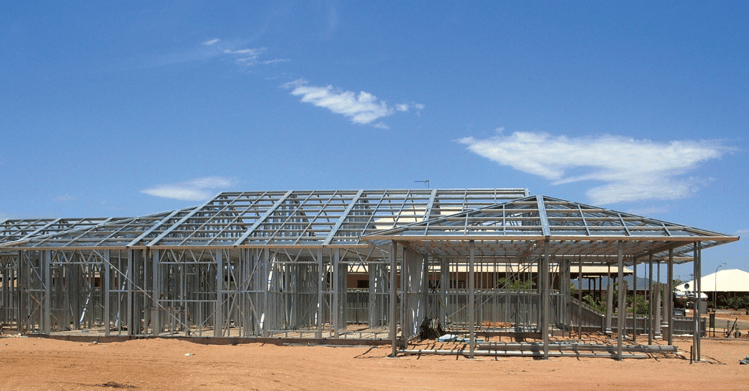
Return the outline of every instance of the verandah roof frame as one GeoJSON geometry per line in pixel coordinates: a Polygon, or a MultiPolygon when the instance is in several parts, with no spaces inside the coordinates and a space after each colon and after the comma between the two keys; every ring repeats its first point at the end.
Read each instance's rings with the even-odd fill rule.
{"type": "Polygon", "coordinates": [[[588,257],[592,264],[601,263],[613,263],[610,257],[617,256],[618,242],[622,242],[624,251],[630,263],[651,256],[656,259],[666,260],[671,249],[678,256],[673,259],[678,263],[687,263],[692,259],[683,255],[691,251],[695,242],[700,242],[703,249],[721,244],[739,240],[738,237],[593,206],[537,195],[415,223],[380,231],[362,238],[380,246],[391,241],[408,243],[409,247],[426,254],[444,258],[467,257],[469,253],[468,242],[473,242],[479,258],[492,258],[505,257],[515,262],[522,261],[523,254],[528,254],[536,247],[547,241],[555,257],[588,257]]]}

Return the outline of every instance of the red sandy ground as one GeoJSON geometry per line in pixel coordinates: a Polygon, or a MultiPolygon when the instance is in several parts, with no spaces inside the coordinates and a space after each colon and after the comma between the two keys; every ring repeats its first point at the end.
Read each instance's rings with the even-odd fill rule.
{"type": "MultiPolygon", "coordinates": [[[[724,327],[726,323],[732,324],[737,319],[739,324],[749,324],[749,315],[746,314],[746,310],[737,311],[727,310],[720,310],[716,315],[716,327],[720,328],[724,327]]],[[[749,331],[744,327],[741,331],[749,331]]]]}
{"type": "Polygon", "coordinates": [[[468,389],[557,390],[696,390],[749,390],[749,365],[740,365],[739,360],[749,355],[749,339],[707,339],[702,341],[703,363],[690,364],[688,357],[691,340],[677,340],[681,353],[667,357],[618,361],[602,358],[552,358],[546,361],[527,358],[498,358],[480,357],[474,360],[452,356],[404,356],[389,359],[390,347],[373,347],[278,346],[256,343],[233,345],[205,345],[175,339],[151,339],[112,343],[71,342],[47,339],[3,336],[0,340],[0,389],[83,390],[125,389],[140,390],[377,390],[388,389],[413,390],[464,390],[468,389]]]}

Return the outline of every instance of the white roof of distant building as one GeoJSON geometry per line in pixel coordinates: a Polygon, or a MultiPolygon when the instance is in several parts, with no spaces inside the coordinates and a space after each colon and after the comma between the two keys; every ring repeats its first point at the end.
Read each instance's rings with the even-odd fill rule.
{"type": "MultiPolygon", "coordinates": [[[[701,292],[749,292],[749,273],[738,269],[728,269],[726,270],[720,270],[715,273],[701,277],[701,292]]],[[[678,291],[686,291],[694,289],[694,280],[683,283],[675,288],[678,291]],[[689,289],[686,289],[686,284],[689,284],[689,289]]]]}

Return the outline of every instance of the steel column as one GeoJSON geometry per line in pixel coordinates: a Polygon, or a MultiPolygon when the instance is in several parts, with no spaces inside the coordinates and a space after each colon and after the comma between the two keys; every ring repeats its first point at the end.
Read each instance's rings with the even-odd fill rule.
{"type": "Polygon", "coordinates": [[[325,275],[323,255],[323,251],[320,247],[317,252],[318,276],[318,293],[317,301],[318,299],[317,310],[317,325],[316,338],[321,339],[322,335],[324,320],[324,300],[325,275]]]}
{"type": "Polygon", "coordinates": [[[633,259],[633,313],[632,317],[633,321],[633,342],[636,342],[637,334],[637,275],[637,259],[633,259]]]}
{"type": "Polygon", "coordinates": [[[223,296],[224,275],[223,250],[216,250],[216,298],[214,316],[214,337],[219,337],[223,336],[223,327],[224,323],[223,314],[223,296]]]}
{"type": "Polygon", "coordinates": [[[23,302],[24,276],[23,269],[22,264],[23,264],[22,260],[24,252],[22,251],[18,251],[18,256],[16,260],[17,279],[16,284],[17,295],[18,299],[16,319],[17,327],[17,331],[19,334],[23,332],[23,302]]]}
{"type": "Polygon", "coordinates": [[[429,313],[429,302],[428,298],[429,292],[429,260],[427,256],[423,255],[422,254],[421,259],[423,264],[422,277],[421,279],[422,283],[422,299],[423,317],[433,318],[429,313]]]}
{"type": "Polygon", "coordinates": [[[339,334],[339,313],[340,309],[339,294],[340,262],[340,257],[339,248],[334,248],[331,255],[333,266],[333,288],[331,309],[333,333],[333,338],[338,338],[339,334]]]}
{"type": "Polygon", "coordinates": [[[668,321],[666,317],[671,309],[667,308],[667,300],[663,299],[661,293],[664,289],[660,283],[661,273],[661,262],[657,260],[656,265],[656,278],[658,282],[656,290],[657,291],[657,295],[655,299],[655,336],[657,337],[662,336],[662,330],[664,327],[668,327],[668,321]]]}
{"type": "Polygon", "coordinates": [[[664,311],[662,311],[662,305],[663,301],[661,296],[663,290],[661,284],[656,284],[655,289],[654,309],[655,317],[654,321],[655,329],[655,337],[657,338],[662,336],[662,329],[663,325],[662,323],[664,311]]]}
{"type": "Polygon", "coordinates": [[[612,328],[613,306],[613,280],[611,276],[611,265],[609,262],[608,266],[607,283],[607,303],[606,310],[605,329],[605,333],[610,334],[612,333],[612,328]]]}
{"type": "MultiPolygon", "coordinates": [[[[582,257],[578,257],[579,279],[579,284],[580,286],[578,292],[578,302],[579,300],[578,309],[578,336],[581,337],[582,335],[582,315],[583,291],[582,284],[583,268],[582,257]]],[[[595,285],[595,278],[593,282],[595,285]]],[[[590,293],[593,295],[593,292],[590,293]]]]}
{"type": "Polygon", "coordinates": [[[159,250],[151,250],[152,264],[152,289],[151,332],[152,336],[158,336],[161,330],[159,303],[159,299],[161,295],[161,286],[162,282],[161,279],[160,266],[161,264],[159,256],[160,256],[159,250]]]}
{"type": "Polygon", "coordinates": [[[541,267],[539,268],[540,278],[543,293],[540,296],[541,317],[540,321],[541,325],[540,330],[543,340],[543,358],[548,360],[549,354],[549,337],[550,315],[550,308],[549,304],[550,296],[550,280],[549,275],[550,255],[550,243],[547,238],[544,243],[544,255],[541,261],[541,267]]]}
{"type": "Polygon", "coordinates": [[[391,353],[391,357],[396,357],[397,353],[397,296],[396,275],[397,271],[396,266],[396,262],[398,246],[396,241],[391,242],[389,258],[390,266],[389,283],[390,281],[390,301],[389,305],[390,321],[390,326],[389,335],[392,342],[391,345],[392,350],[391,353]]]}
{"type": "Polygon", "coordinates": [[[49,250],[41,251],[42,260],[41,265],[41,270],[44,280],[44,287],[43,310],[42,308],[43,317],[42,322],[43,326],[42,332],[48,336],[51,332],[51,296],[52,292],[51,283],[51,253],[49,250]]]}
{"type": "Polygon", "coordinates": [[[695,296],[693,317],[694,321],[693,345],[694,359],[696,361],[701,361],[701,334],[700,321],[701,315],[700,311],[701,297],[701,242],[695,242],[694,247],[694,258],[693,262],[694,278],[694,286],[693,288],[695,296]]]}
{"type": "Polygon", "coordinates": [[[133,319],[134,315],[133,284],[134,268],[133,269],[134,255],[132,249],[127,249],[127,265],[126,284],[127,288],[126,299],[127,300],[125,317],[127,320],[125,324],[127,325],[127,336],[133,336],[134,327],[134,323],[133,319]]]}
{"type": "Polygon", "coordinates": [[[401,338],[405,347],[409,336],[408,331],[408,315],[407,313],[409,296],[408,289],[409,284],[408,283],[409,272],[407,264],[407,250],[405,246],[399,245],[397,247],[400,258],[400,287],[401,291],[400,312],[401,338]]]}
{"type": "Polygon", "coordinates": [[[440,287],[439,310],[440,321],[443,325],[447,325],[447,310],[448,298],[449,276],[449,261],[440,258],[440,271],[441,275],[440,280],[440,287]]]}
{"type": "Polygon", "coordinates": [[[668,286],[666,292],[667,299],[666,300],[667,309],[666,311],[666,315],[668,326],[668,345],[673,345],[673,277],[673,257],[674,259],[673,249],[669,249],[669,256],[667,266],[667,282],[668,286]]]}
{"type": "Polygon", "coordinates": [[[102,292],[104,304],[104,311],[103,315],[104,329],[105,336],[109,336],[111,331],[110,318],[110,292],[111,278],[110,274],[111,270],[110,255],[110,250],[104,250],[103,276],[101,276],[102,292]]]}
{"type": "Polygon", "coordinates": [[[654,336],[654,314],[655,308],[653,304],[655,296],[654,292],[655,288],[653,282],[653,258],[650,254],[648,261],[648,280],[649,278],[648,287],[649,287],[648,292],[649,293],[648,300],[648,345],[652,345],[654,336]]]}
{"type": "Polygon", "coordinates": [[[618,291],[619,297],[618,297],[617,338],[617,360],[622,360],[622,342],[626,316],[625,300],[626,290],[624,289],[623,272],[624,267],[623,260],[623,246],[621,241],[617,241],[618,251],[618,291]]]}
{"type": "Polygon", "coordinates": [[[469,296],[468,300],[469,304],[468,308],[469,314],[469,330],[470,352],[470,358],[473,359],[476,344],[475,339],[475,275],[474,271],[475,263],[475,247],[474,242],[472,239],[469,243],[469,269],[468,284],[469,296]]]}

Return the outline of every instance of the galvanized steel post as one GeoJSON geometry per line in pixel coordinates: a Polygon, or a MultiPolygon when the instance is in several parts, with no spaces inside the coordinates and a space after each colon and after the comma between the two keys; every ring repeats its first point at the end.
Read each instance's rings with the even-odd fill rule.
{"type": "Polygon", "coordinates": [[[668,326],[667,325],[668,333],[668,345],[673,345],[673,328],[674,324],[673,319],[673,266],[674,254],[673,249],[669,249],[669,256],[667,264],[667,283],[668,285],[666,293],[667,298],[666,303],[667,308],[666,311],[666,315],[668,326]]]}
{"type": "Polygon", "coordinates": [[[469,304],[468,308],[469,314],[469,330],[470,352],[470,358],[474,359],[475,343],[475,275],[474,271],[475,261],[475,247],[474,242],[472,239],[469,243],[469,274],[468,278],[469,300],[468,298],[469,304]]]}
{"type": "Polygon", "coordinates": [[[546,239],[544,243],[544,255],[541,261],[541,266],[539,269],[539,276],[541,284],[541,288],[542,292],[540,296],[541,303],[541,309],[540,330],[543,340],[543,358],[548,360],[549,348],[549,335],[550,315],[549,302],[550,296],[549,275],[550,253],[550,244],[549,239],[546,239]]]}
{"type": "Polygon", "coordinates": [[[625,298],[626,292],[623,277],[623,271],[624,267],[623,260],[623,248],[622,241],[617,241],[618,251],[618,292],[619,298],[618,296],[617,337],[617,360],[622,360],[622,342],[625,325],[626,313],[625,302],[626,304],[625,298]]]}

